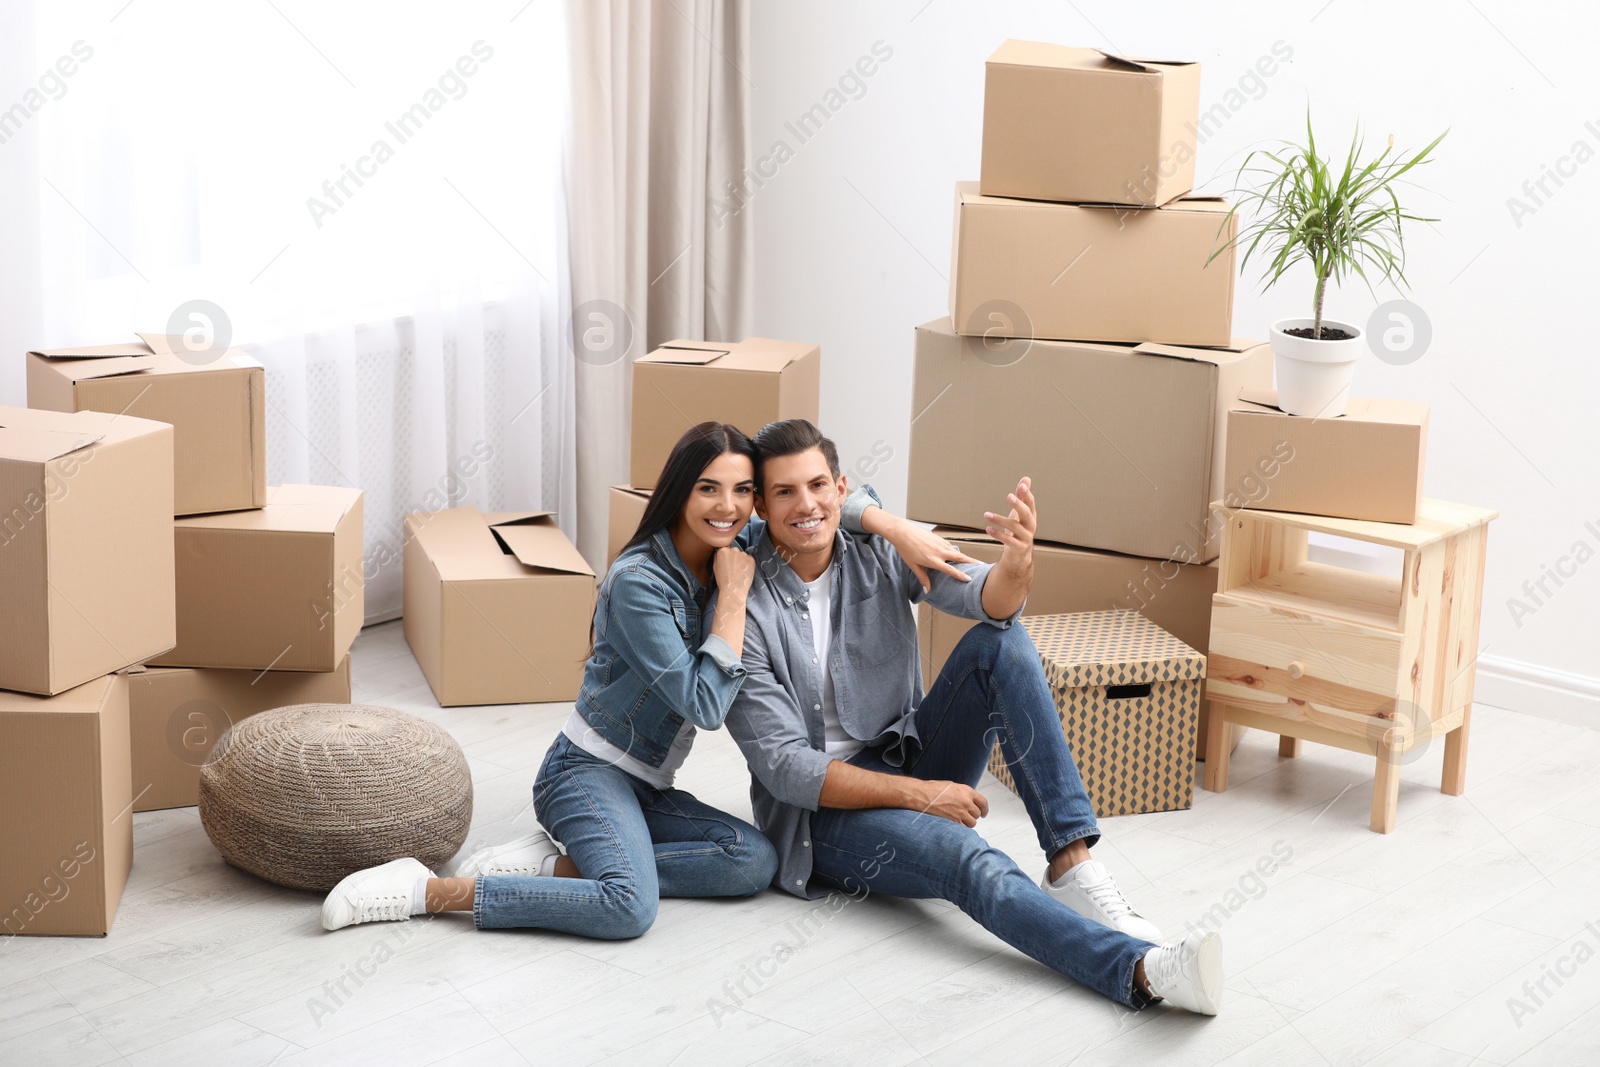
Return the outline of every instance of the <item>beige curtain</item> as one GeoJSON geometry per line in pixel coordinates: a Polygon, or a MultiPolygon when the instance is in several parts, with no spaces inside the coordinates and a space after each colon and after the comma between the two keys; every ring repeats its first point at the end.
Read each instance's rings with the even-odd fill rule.
{"type": "Polygon", "coordinates": [[[747,77],[748,13],[744,0],[568,0],[571,94],[566,159],[569,291],[567,340],[575,368],[578,547],[597,570],[604,561],[609,486],[628,481],[631,361],[671,338],[740,339],[749,331],[752,302],[752,228],[748,211],[732,215],[712,210],[711,201],[728,201],[725,182],[740,183],[750,134],[750,82],[747,77]]]}

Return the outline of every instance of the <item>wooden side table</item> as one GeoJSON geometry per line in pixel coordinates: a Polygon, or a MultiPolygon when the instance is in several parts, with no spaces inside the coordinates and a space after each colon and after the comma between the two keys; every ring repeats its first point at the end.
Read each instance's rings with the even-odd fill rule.
{"type": "Polygon", "coordinates": [[[1214,596],[1207,687],[1210,704],[1204,786],[1211,791],[1226,790],[1230,751],[1225,742],[1228,722],[1280,734],[1280,756],[1296,756],[1301,738],[1376,756],[1371,828],[1390,833],[1395,823],[1400,767],[1407,753],[1441,735],[1446,740],[1441,791],[1458,796],[1464,789],[1487,529],[1499,512],[1425,499],[1416,524],[1406,525],[1210,505],[1223,525],[1218,591],[1214,596]],[[1307,534],[1314,531],[1401,549],[1405,559],[1399,576],[1378,575],[1308,561],[1307,534]]]}

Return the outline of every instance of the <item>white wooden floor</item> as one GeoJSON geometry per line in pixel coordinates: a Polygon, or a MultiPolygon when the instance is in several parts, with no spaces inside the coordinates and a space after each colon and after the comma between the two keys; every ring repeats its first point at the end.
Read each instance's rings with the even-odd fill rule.
{"type": "MultiPolygon", "coordinates": [[[[1194,810],[1105,820],[1097,857],[1108,862],[1137,906],[1171,933],[1207,919],[1223,933],[1228,980],[1222,1015],[1211,1020],[1160,1007],[1132,1014],[1015,953],[945,903],[869,900],[820,909],[774,891],[734,902],[664,901],[654,930],[636,942],[608,943],[534,931],[478,933],[464,915],[321,932],[318,896],[280,889],[222,864],[190,808],[136,815],[134,869],[110,936],[103,939],[16,938],[0,945],[0,1064],[280,1064],[835,1064],[1423,1064],[1427,1065],[1600,1063],[1600,731],[1482,706],[1476,708],[1466,796],[1440,795],[1438,747],[1404,770],[1398,831],[1387,837],[1368,832],[1371,761],[1311,745],[1299,760],[1279,760],[1274,739],[1251,733],[1233,758],[1233,788],[1220,796],[1198,791],[1194,810]],[[1268,877],[1257,866],[1275,853],[1289,858],[1268,877]]],[[[570,705],[439,709],[394,622],[365,630],[354,650],[355,700],[406,709],[448,726],[471,757],[477,790],[472,845],[530,826],[531,776],[570,705]]],[[[747,773],[737,750],[723,733],[703,735],[681,778],[700,797],[748,818],[747,773]]],[[[1031,871],[1043,864],[1021,804],[987,778],[992,811],[981,830],[1031,871]]]]}

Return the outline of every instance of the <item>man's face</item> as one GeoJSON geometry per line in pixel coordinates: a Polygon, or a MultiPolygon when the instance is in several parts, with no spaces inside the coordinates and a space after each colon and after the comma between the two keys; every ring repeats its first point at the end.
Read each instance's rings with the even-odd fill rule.
{"type": "Polygon", "coordinates": [[[770,536],[785,562],[831,551],[840,519],[841,506],[847,492],[845,476],[834,477],[820,448],[813,448],[803,452],[764,461],[762,492],[756,498],[756,512],[768,522],[770,536]]]}

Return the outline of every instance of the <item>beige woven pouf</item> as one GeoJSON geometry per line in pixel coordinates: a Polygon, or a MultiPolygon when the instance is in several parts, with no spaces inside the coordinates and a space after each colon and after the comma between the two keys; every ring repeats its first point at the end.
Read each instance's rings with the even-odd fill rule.
{"type": "Polygon", "coordinates": [[[277,884],[298,889],[327,890],[351,872],[402,857],[414,857],[432,870],[458,852],[468,834],[474,794],[466,758],[453,738],[439,726],[398,710],[368,705],[304,704],[264,712],[244,719],[222,734],[201,769],[198,806],[204,830],[227,862],[277,884]]]}

